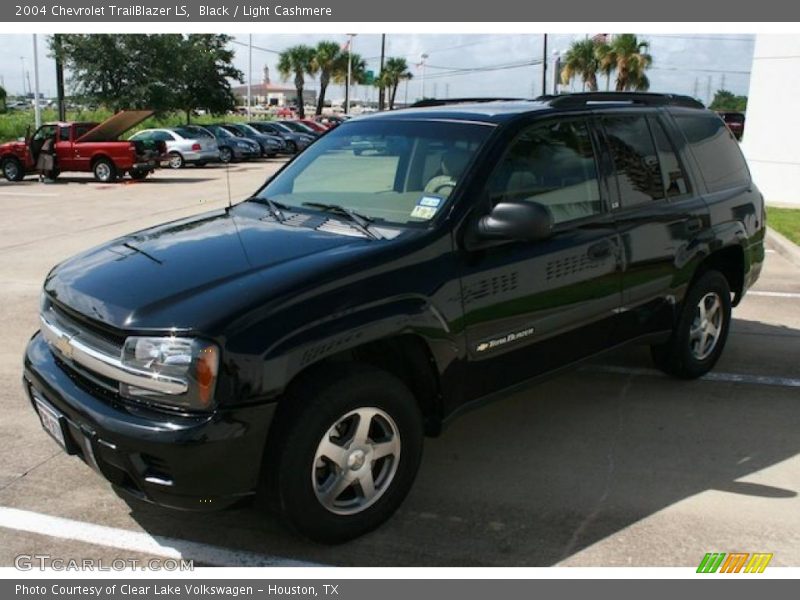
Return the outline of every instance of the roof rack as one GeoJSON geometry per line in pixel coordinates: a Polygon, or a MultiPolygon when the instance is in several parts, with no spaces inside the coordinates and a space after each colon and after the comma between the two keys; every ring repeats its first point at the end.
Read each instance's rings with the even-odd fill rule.
{"type": "Polygon", "coordinates": [[[454,98],[442,99],[428,98],[420,100],[408,106],[408,108],[417,108],[441,106],[455,104],[476,103],[480,103],[500,101],[520,101],[525,99],[520,98],[494,97],[474,97],[472,98],[454,98]]]}
{"type": "Polygon", "coordinates": [[[560,108],[584,106],[588,104],[603,103],[619,103],[638,104],[650,106],[678,106],[690,108],[705,108],[703,104],[695,99],[684,95],[635,92],[586,92],[560,95],[545,95],[537,97],[536,100],[546,102],[551,106],[560,108]]]}

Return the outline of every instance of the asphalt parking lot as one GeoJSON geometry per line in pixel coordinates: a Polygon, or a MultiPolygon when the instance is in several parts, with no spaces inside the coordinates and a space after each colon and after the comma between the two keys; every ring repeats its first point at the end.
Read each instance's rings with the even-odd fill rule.
{"type": "Polygon", "coordinates": [[[226,205],[228,182],[234,202],[248,196],[282,161],[274,160],[232,166],[160,172],[144,182],[101,185],[82,175],[52,185],[0,183],[0,336],[0,566],[11,566],[18,554],[44,553],[64,558],[140,558],[180,554],[201,564],[249,565],[310,563],[353,566],[696,566],[707,551],[774,552],[773,566],[800,566],[800,267],[772,250],[757,288],[738,306],[726,352],[711,377],[695,382],[674,381],[653,371],[645,348],[631,348],[461,417],[440,438],[427,440],[424,459],[415,487],[397,515],[376,532],[342,546],[330,547],[305,542],[250,507],[203,515],[156,508],[120,498],[86,464],[63,454],[44,432],[20,385],[22,350],[37,326],[38,295],[43,278],[53,264],[83,249],[132,230],[226,205]]]}

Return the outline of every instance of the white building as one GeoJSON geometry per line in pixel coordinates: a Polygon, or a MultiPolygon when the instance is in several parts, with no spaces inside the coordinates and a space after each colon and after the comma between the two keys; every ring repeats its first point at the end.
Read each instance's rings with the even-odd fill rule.
{"type": "Polygon", "coordinates": [[[758,34],[755,46],[742,148],[748,160],[754,181],[764,195],[768,204],[800,206],[800,119],[797,114],[800,103],[800,36],[792,35],[758,34]]]}

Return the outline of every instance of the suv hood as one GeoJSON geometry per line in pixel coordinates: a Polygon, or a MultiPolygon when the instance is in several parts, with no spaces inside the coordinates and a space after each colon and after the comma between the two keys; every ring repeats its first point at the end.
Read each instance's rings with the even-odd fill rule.
{"type": "Polygon", "coordinates": [[[209,334],[230,315],[240,314],[249,307],[263,306],[271,300],[300,286],[330,275],[337,267],[376,247],[371,240],[280,224],[263,218],[269,213],[264,205],[245,202],[225,211],[213,212],[147,229],[110,242],[69,259],[52,270],[45,282],[45,291],[53,299],[94,320],[116,329],[129,330],[197,329],[209,334]]]}

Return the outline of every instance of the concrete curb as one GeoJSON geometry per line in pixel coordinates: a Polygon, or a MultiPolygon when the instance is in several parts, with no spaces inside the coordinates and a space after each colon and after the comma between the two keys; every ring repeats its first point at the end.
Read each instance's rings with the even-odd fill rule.
{"type": "Polygon", "coordinates": [[[795,265],[800,266],[800,247],[781,234],[768,226],[766,239],[767,245],[786,258],[795,265]]]}

